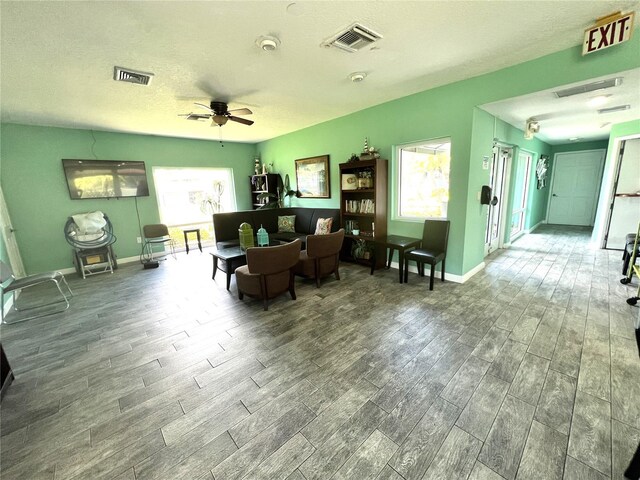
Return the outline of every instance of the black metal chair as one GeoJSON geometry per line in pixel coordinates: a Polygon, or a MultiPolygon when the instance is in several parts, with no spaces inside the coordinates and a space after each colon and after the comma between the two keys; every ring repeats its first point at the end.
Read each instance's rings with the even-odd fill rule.
{"type": "Polygon", "coordinates": [[[408,284],[408,264],[410,260],[416,261],[418,270],[420,276],[424,277],[424,263],[431,265],[430,284],[429,289],[433,290],[435,271],[435,266],[441,262],[441,279],[444,283],[446,257],[450,222],[449,220],[425,220],[422,240],[420,248],[414,249],[404,254],[404,282],[408,284]]]}

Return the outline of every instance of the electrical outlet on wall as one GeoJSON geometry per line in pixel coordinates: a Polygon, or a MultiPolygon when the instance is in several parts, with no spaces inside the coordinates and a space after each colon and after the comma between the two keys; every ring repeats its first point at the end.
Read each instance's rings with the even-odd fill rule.
{"type": "Polygon", "coordinates": [[[141,237],[137,237],[137,243],[140,244],[142,243],[142,239],[141,237]]]}

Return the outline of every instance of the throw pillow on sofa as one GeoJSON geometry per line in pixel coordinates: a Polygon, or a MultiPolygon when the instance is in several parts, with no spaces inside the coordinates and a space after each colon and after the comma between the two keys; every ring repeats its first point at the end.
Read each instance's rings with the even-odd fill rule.
{"type": "Polygon", "coordinates": [[[325,235],[331,233],[332,224],[333,218],[318,218],[315,233],[315,235],[325,235]]]}
{"type": "Polygon", "coordinates": [[[296,215],[290,215],[286,216],[278,216],[278,233],[295,233],[295,221],[296,215]]]}

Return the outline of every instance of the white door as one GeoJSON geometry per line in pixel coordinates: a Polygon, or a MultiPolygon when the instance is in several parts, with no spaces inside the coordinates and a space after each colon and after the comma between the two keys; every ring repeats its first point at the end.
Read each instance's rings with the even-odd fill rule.
{"type": "Polygon", "coordinates": [[[25,271],[17,243],[15,237],[15,231],[12,226],[7,207],[5,201],[3,192],[0,186],[0,228],[3,240],[7,251],[7,255],[15,276],[17,277],[21,277],[25,276],[25,271]]]}
{"type": "Polygon", "coordinates": [[[592,150],[588,151],[560,153],[556,154],[553,166],[553,176],[547,223],[552,224],[587,226],[593,225],[597,201],[601,180],[605,154],[605,150],[592,150]]]}
{"type": "Polygon", "coordinates": [[[511,148],[501,147],[495,147],[490,168],[490,183],[492,202],[488,206],[486,233],[485,242],[485,256],[497,249],[502,247],[502,240],[504,236],[503,222],[505,201],[506,196],[505,187],[508,174],[508,163],[512,153],[511,148]]]}
{"type": "Polygon", "coordinates": [[[635,232],[640,221],[640,137],[622,141],[618,160],[616,181],[614,185],[614,195],[611,205],[608,231],[605,237],[605,248],[614,249],[623,249],[626,235],[635,232]]]}

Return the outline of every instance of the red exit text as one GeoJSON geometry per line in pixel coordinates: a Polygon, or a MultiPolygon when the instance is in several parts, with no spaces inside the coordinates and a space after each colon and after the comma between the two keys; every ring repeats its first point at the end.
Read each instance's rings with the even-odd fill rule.
{"type": "Polygon", "coordinates": [[[633,25],[634,12],[621,16],[618,15],[607,23],[601,24],[586,30],[584,39],[582,55],[584,55],[610,47],[624,42],[630,39],[633,25]]]}

